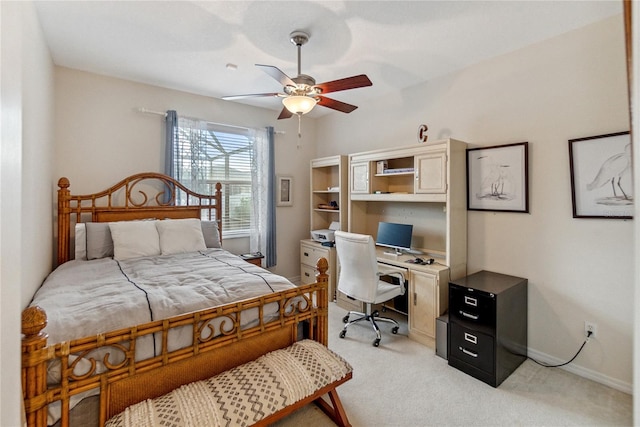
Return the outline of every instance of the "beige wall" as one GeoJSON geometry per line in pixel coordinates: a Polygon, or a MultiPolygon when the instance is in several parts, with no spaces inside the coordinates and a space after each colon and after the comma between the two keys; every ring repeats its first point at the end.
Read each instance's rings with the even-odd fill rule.
{"type": "Polygon", "coordinates": [[[588,320],[598,324],[598,336],[567,369],[630,392],[632,380],[633,284],[633,221],[573,219],[568,154],[568,139],[629,130],[622,16],[618,16],[576,31],[482,63],[365,105],[349,116],[331,115],[318,121],[318,140],[327,142],[317,148],[320,156],[417,143],[416,135],[419,124],[428,123],[430,140],[449,136],[469,142],[471,146],[484,146],[529,141],[530,214],[468,212],[468,273],[485,269],[529,278],[529,354],[551,362],[568,360],[583,342],[583,321],[588,320]]]}
{"type": "MultiPolygon", "coordinates": [[[[141,113],[136,110],[141,107],[161,112],[174,108],[180,115],[195,117],[214,122],[249,127],[274,126],[275,130],[285,132],[275,136],[276,161],[276,174],[294,176],[294,205],[290,207],[278,207],[276,214],[278,264],[271,271],[295,279],[299,274],[299,260],[298,241],[308,236],[309,219],[308,208],[309,162],[314,154],[313,138],[315,127],[313,120],[305,120],[302,141],[297,140],[297,119],[276,121],[279,112],[118,79],[98,75],[56,66],[55,79],[56,142],[57,146],[54,173],[56,177],[65,176],[70,179],[72,192],[78,194],[94,192],[111,186],[127,175],[147,171],[162,172],[164,167],[164,120],[158,115],[141,113]]],[[[224,241],[224,247],[235,253],[248,252],[248,239],[224,241]]]]}
{"type": "MultiPolygon", "coordinates": [[[[631,94],[632,127],[632,135],[634,147],[638,147],[640,140],[639,134],[640,130],[640,83],[637,76],[640,75],[640,46],[638,46],[638,40],[640,40],[640,9],[634,5],[632,12],[632,37],[633,43],[632,62],[633,66],[631,75],[634,76],[632,81],[631,94]]],[[[633,405],[634,409],[634,425],[637,425],[640,419],[640,393],[638,393],[638,386],[640,383],[640,371],[637,364],[640,356],[640,330],[637,326],[640,322],[640,311],[635,309],[634,324],[634,381],[633,405]]],[[[634,307],[640,307],[640,270],[637,266],[635,269],[635,288],[634,307]]],[[[635,253],[640,254],[640,226],[637,221],[634,221],[635,227],[635,253]]],[[[640,174],[634,173],[635,199],[639,193],[640,185],[640,174]]],[[[634,171],[640,170],[640,156],[634,155],[634,171]]],[[[640,210],[637,203],[635,205],[635,218],[639,218],[640,210]]]]}
{"type": "Polygon", "coordinates": [[[52,112],[53,90],[53,66],[41,32],[32,3],[0,2],[2,57],[0,61],[2,142],[0,152],[0,322],[0,396],[0,426],[19,426],[21,401],[20,386],[20,312],[27,304],[45,276],[50,271],[52,224],[51,172],[53,145],[52,112]]]}
{"type": "Polygon", "coordinates": [[[23,193],[22,218],[23,237],[22,242],[22,258],[30,266],[22,271],[23,293],[20,306],[25,307],[52,267],[52,263],[45,262],[52,259],[53,243],[53,223],[51,215],[54,203],[51,193],[52,183],[53,158],[55,149],[54,130],[54,77],[53,64],[43,38],[37,16],[29,14],[29,18],[25,20],[25,27],[34,33],[25,37],[23,51],[29,52],[23,58],[24,85],[22,89],[23,93],[23,124],[22,131],[23,139],[22,152],[23,166],[22,189],[23,193]]]}
{"type": "Polygon", "coordinates": [[[620,18],[615,18],[404,91],[361,107],[350,115],[334,114],[318,120],[306,119],[303,123],[303,140],[297,149],[297,121],[276,122],[277,111],[268,111],[60,68],[55,68],[55,127],[51,129],[48,107],[53,101],[48,81],[53,77],[32,6],[14,2],[0,2],[2,57],[2,148],[0,152],[0,342],[0,425],[18,425],[19,413],[19,311],[39,284],[38,278],[50,265],[49,243],[55,181],[63,174],[69,177],[76,191],[91,191],[111,184],[126,173],[161,169],[162,159],[152,154],[163,129],[159,118],[133,112],[137,106],[161,111],[173,108],[186,115],[244,126],[272,126],[287,133],[276,137],[278,174],[294,176],[294,207],[278,207],[278,273],[290,277],[298,275],[298,240],[308,235],[308,162],[310,158],[414,143],[418,124],[428,123],[430,139],[452,136],[480,146],[523,141],[530,141],[531,214],[469,213],[469,270],[490,269],[530,278],[529,336],[531,354],[552,360],[569,358],[581,342],[582,322],[587,319],[598,323],[599,338],[591,342],[570,369],[621,389],[630,390],[633,292],[632,222],[572,219],[568,165],[567,139],[626,129],[628,125],[620,18]],[[23,257],[33,248],[39,256],[27,264],[23,257]],[[125,130],[111,130],[115,121],[125,130]],[[40,180],[50,180],[50,184],[40,188],[40,180]],[[316,152],[314,140],[322,141],[316,152]],[[22,196],[21,190],[36,192],[22,196]]]}

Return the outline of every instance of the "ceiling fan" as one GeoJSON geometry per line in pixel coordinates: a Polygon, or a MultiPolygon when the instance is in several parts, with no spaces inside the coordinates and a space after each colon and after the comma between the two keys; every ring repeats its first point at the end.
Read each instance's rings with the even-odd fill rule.
{"type": "Polygon", "coordinates": [[[293,31],[290,35],[290,41],[297,47],[298,57],[298,77],[291,78],[275,66],[256,64],[260,68],[283,85],[283,94],[278,92],[230,96],[226,96],[221,99],[232,100],[253,97],[281,97],[284,107],[277,119],[286,119],[291,117],[295,114],[300,116],[309,112],[314,108],[316,104],[345,113],[349,113],[355,110],[357,106],[323,96],[323,94],[369,86],[373,83],[363,74],[318,84],[313,77],[301,73],[301,47],[309,41],[309,34],[302,31],[293,31]]]}

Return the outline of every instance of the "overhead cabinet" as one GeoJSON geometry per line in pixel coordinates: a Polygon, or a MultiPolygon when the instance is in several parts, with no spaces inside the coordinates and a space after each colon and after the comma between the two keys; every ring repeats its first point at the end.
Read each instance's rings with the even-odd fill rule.
{"type": "Polygon", "coordinates": [[[414,192],[417,194],[446,194],[447,190],[447,156],[444,150],[435,150],[426,155],[415,156],[415,183],[414,192]]]}
{"type": "Polygon", "coordinates": [[[448,189],[447,152],[449,143],[448,141],[435,144],[413,146],[404,148],[381,150],[350,155],[350,182],[351,200],[387,200],[437,202],[446,202],[446,194],[448,189]]]}

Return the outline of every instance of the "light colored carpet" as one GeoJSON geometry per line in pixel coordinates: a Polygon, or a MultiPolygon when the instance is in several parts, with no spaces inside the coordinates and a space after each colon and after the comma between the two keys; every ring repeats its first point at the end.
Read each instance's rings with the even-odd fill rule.
{"type": "MultiPolygon", "coordinates": [[[[339,387],[338,391],[352,426],[598,426],[632,425],[632,396],[556,368],[544,368],[528,360],[496,389],[449,366],[445,360],[435,355],[435,350],[407,339],[406,319],[388,312],[383,314],[402,320],[399,335],[391,335],[389,324],[381,324],[383,335],[379,349],[372,347],[374,333],[366,323],[350,327],[345,339],[340,339],[338,335],[343,326],[342,319],[346,311],[331,302],[329,312],[329,347],[350,362],[354,369],[353,379],[339,387]]],[[[276,424],[280,427],[317,427],[334,425],[315,405],[308,405],[276,424]]]]}

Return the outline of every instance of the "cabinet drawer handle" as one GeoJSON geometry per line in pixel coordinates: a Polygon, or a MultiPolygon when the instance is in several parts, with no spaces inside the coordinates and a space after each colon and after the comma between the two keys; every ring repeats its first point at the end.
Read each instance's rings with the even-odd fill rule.
{"type": "Polygon", "coordinates": [[[459,351],[460,350],[465,354],[472,357],[477,358],[478,356],[478,354],[466,349],[462,347],[459,347],[459,351]]]}
{"type": "Polygon", "coordinates": [[[309,257],[309,254],[306,252],[302,253],[305,255],[303,256],[309,257]]]}
{"type": "Polygon", "coordinates": [[[464,333],[464,339],[469,342],[473,344],[477,344],[477,337],[468,333],[464,333]]]}
{"type": "Polygon", "coordinates": [[[478,320],[479,316],[468,313],[461,310],[460,309],[460,314],[463,316],[473,320],[478,320]]]}
{"type": "Polygon", "coordinates": [[[477,299],[472,297],[466,296],[464,296],[464,300],[465,304],[476,307],[477,305],[477,299]]]}
{"type": "Polygon", "coordinates": [[[310,277],[310,274],[307,272],[304,273],[306,277],[310,277]]]}

